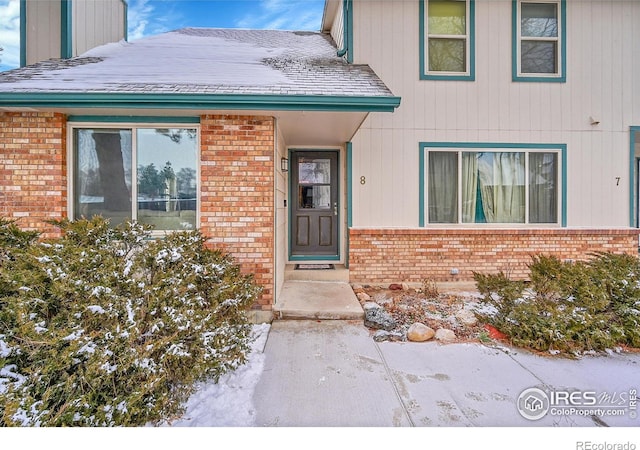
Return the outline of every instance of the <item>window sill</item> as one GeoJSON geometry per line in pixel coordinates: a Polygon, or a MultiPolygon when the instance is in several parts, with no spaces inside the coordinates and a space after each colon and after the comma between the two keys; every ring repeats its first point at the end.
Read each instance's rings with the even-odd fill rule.
{"type": "Polygon", "coordinates": [[[528,75],[524,74],[522,75],[515,75],[511,78],[513,82],[529,82],[552,83],[566,83],[566,75],[554,75],[542,76],[528,75]]]}
{"type": "Polygon", "coordinates": [[[420,77],[421,80],[430,80],[453,81],[475,81],[475,74],[452,74],[454,73],[447,74],[443,74],[423,73],[420,77]]]}

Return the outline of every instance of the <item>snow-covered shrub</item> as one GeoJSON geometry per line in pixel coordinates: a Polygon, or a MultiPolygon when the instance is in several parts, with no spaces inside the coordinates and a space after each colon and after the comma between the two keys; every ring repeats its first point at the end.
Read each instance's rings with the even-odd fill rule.
{"type": "Polygon", "coordinates": [[[4,261],[10,258],[13,252],[23,250],[32,244],[38,237],[39,233],[35,231],[22,231],[13,221],[2,218],[0,218],[0,267],[4,261]]]}
{"type": "Polygon", "coordinates": [[[530,266],[530,283],[510,280],[502,273],[494,275],[474,273],[478,289],[483,296],[483,302],[495,308],[496,314],[482,316],[483,320],[504,332],[515,345],[540,350],[557,350],[577,353],[589,350],[601,350],[622,345],[640,347],[640,260],[635,256],[606,253],[596,253],[589,261],[564,262],[555,257],[535,256],[530,266]]]}
{"type": "Polygon", "coordinates": [[[64,231],[63,238],[33,244],[24,248],[20,256],[7,261],[0,269],[0,277],[7,288],[0,298],[0,424],[34,426],[132,426],[158,422],[178,416],[195,382],[218,377],[243,363],[249,348],[250,325],[244,313],[260,292],[250,276],[242,275],[231,257],[205,247],[205,238],[197,231],[176,233],[157,240],[151,239],[149,229],[136,223],[112,228],[101,218],[57,223],[64,231]]]}

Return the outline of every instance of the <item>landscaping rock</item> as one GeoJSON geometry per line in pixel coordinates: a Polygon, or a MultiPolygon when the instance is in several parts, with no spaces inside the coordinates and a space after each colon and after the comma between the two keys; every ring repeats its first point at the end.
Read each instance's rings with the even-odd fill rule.
{"type": "Polygon", "coordinates": [[[362,285],[358,284],[354,284],[351,286],[353,291],[357,294],[360,293],[365,292],[364,288],[362,285]]]}
{"type": "Polygon", "coordinates": [[[403,334],[399,332],[391,332],[384,330],[377,330],[373,336],[374,341],[378,342],[391,341],[404,341],[405,339],[403,334]]]}
{"type": "Polygon", "coordinates": [[[478,320],[473,311],[466,309],[462,309],[455,314],[456,319],[464,325],[469,326],[474,326],[477,324],[478,320]]]}
{"type": "Polygon", "coordinates": [[[372,299],[371,298],[367,293],[363,292],[359,292],[356,296],[357,296],[358,300],[364,302],[368,302],[372,299]]]}
{"type": "Polygon", "coordinates": [[[391,290],[401,290],[403,289],[401,284],[393,283],[394,284],[390,284],[388,288],[391,290]]]}
{"type": "Polygon", "coordinates": [[[373,302],[366,302],[363,306],[365,314],[364,325],[369,328],[380,329],[390,331],[396,327],[396,323],[392,316],[379,305],[373,302]]]}
{"type": "Polygon", "coordinates": [[[456,336],[454,332],[452,330],[441,328],[442,329],[438,329],[435,333],[435,339],[442,342],[452,342],[456,340],[456,336]]]}
{"type": "Polygon", "coordinates": [[[409,290],[409,286],[408,284],[403,282],[401,285],[403,291],[404,289],[405,291],[409,290]]]}
{"type": "Polygon", "coordinates": [[[435,336],[436,332],[431,328],[419,322],[417,322],[412,324],[409,328],[407,332],[407,340],[414,342],[422,342],[427,341],[431,339],[435,336]]]}
{"type": "Polygon", "coordinates": [[[392,303],[393,303],[393,299],[389,297],[384,293],[377,293],[373,296],[372,300],[378,304],[384,306],[388,305],[392,303]]]}

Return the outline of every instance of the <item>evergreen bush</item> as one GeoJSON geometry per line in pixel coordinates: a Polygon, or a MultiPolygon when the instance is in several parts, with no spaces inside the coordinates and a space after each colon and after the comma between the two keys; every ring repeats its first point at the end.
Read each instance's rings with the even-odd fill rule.
{"type": "Polygon", "coordinates": [[[477,286],[482,296],[482,302],[490,306],[493,314],[480,314],[481,318],[507,335],[514,345],[540,350],[554,350],[575,353],[593,350],[603,350],[617,346],[640,347],[640,260],[632,255],[605,253],[593,253],[588,261],[564,262],[553,256],[535,256],[530,266],[530,283],[510,280],[505,274],[474,274],[477,286]]]}
{"type": "Polygon", "coordinates": [[[131,222],[112,229],[104,219],[97,217],[90,220],[56,222],[64,232],[60,239],[37,242],[3,243],[3,251],[15,253],[0,268],[0,354],[0,424],[30,426],[134,426],[161,422],[178,416],[195,383],[210,378],[216,379],[243,363],[249,350],[250,325],[245,313],[260,291],[251,276],[241,275],[239,268],[229,256],[206,247],[204,237],[197,231],[175,233],[158,240],[151,239],[150,228],[131,222]]]}

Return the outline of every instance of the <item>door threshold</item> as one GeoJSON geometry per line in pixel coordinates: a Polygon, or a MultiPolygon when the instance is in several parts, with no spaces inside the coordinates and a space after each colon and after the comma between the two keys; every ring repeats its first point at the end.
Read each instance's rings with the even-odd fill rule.
{"type": "Polygon", "coordinates": [[[295,267],[298,263],[287,264],[285,268],[284,280],[301,281],[321,281],[340,282],[349,283],[349,270],[342,264],[332,264],[334,269],[297,269],[295,267]]]}
{"type": "Polygon", "coordinates": [[[333,264],[313,264],[301,263],[295,265],[294,270],[335,270],[335,265],[333,264]]]}

